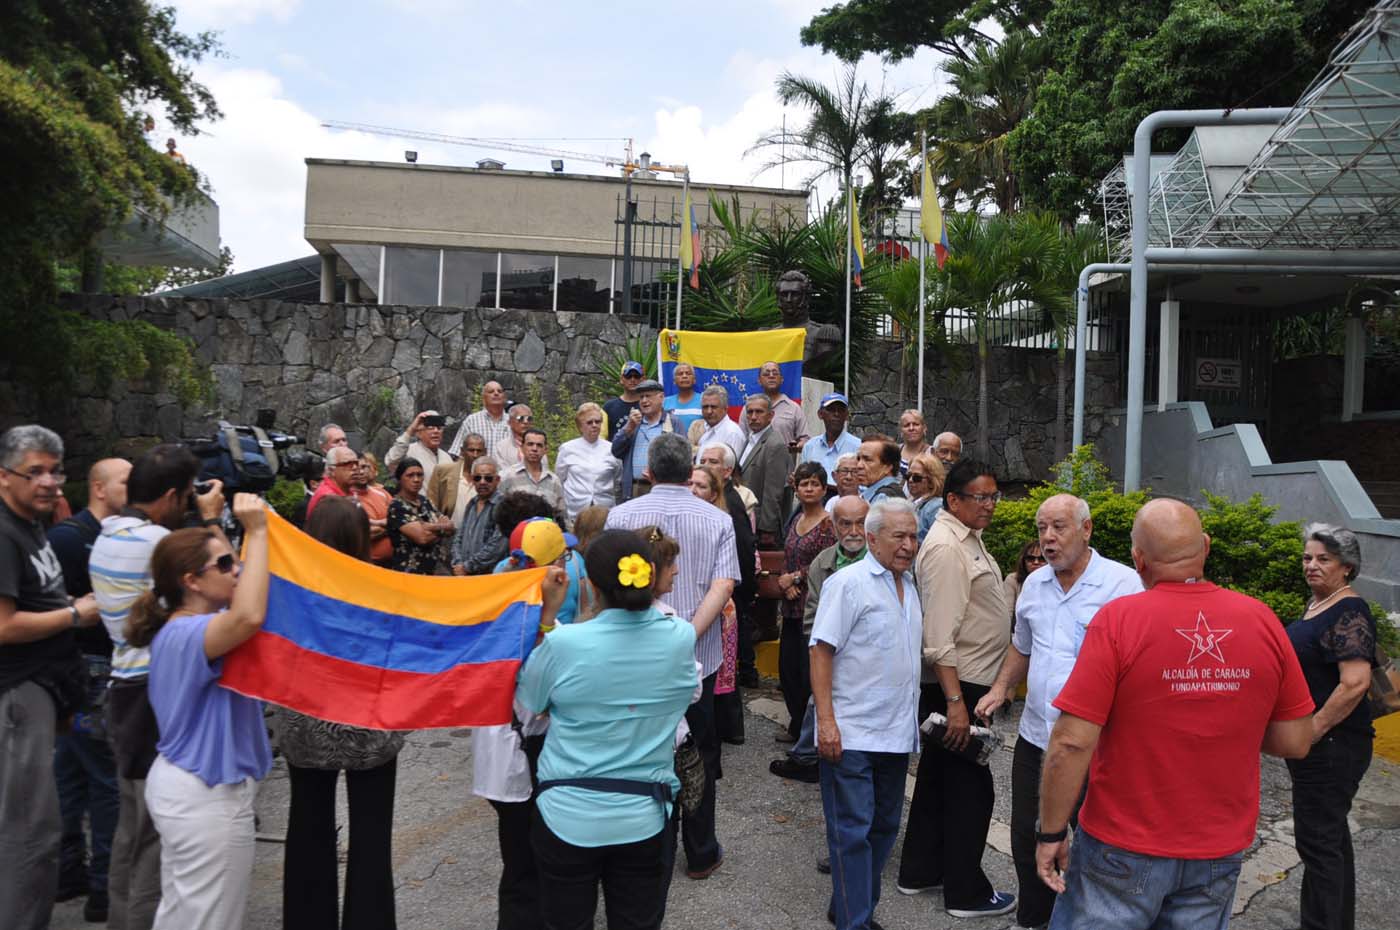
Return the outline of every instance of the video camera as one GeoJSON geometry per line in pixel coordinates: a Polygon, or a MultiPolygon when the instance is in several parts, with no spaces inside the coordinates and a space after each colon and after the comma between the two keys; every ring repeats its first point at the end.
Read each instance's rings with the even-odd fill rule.
{"type": "Polygon", "coordinates": [[[276,413],[273,409],[259,409],[256,426],[235,425],[221,419],[214,437],[185,440],[186,444],[201,461],[198,482],[219,478],[223,483],[225,496],[230,499],[235,492],[265,493],[271,489],[279,476],[302,481],[312,463],[312,454],[291,447],[305,445],[305,438],[279,432],[274,428],[276,413]]]}

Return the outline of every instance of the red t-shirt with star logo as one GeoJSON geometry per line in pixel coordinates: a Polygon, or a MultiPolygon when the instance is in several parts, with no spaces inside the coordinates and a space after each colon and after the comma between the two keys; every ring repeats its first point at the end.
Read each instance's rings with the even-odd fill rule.
{"type": "Polygon", "coordinates": [[[1314,708],[1301,668],[1279,620],[1265,604],[1244,595],[1204,583],[1160,583],[1145,592],[1116,599],[1100,609],[1088,627],[1074,669],[1053,706],[1103,727],[1091,764],[1088,793],[1080,814],[1080,826],[1100,841],[1137,853],[1169,858],[1212,859],[1237,853],[1253,843],[1259,807],[1260,750],[1267,724],[1307,716],[1314,708]]]}

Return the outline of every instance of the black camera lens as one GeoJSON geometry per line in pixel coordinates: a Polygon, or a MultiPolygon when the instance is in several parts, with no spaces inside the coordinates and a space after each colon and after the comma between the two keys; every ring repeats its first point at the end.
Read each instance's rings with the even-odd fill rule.
{"type": "Polygon", "coordinates": [[[195,483],[194,487],[195,495],[205,495],[215,487],[212,481],[203,481],[195,483]]]}

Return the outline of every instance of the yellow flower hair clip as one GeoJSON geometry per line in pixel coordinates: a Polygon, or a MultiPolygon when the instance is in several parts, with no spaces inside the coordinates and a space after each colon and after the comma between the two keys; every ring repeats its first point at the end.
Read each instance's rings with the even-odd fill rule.
{"type": "Polygon", "coordinates": [[[652,571],[650,563],[636,553],[619,559],[618,564],[619,571],[618,580],[622,586],[643,589],[650,585],[652,571]]]}

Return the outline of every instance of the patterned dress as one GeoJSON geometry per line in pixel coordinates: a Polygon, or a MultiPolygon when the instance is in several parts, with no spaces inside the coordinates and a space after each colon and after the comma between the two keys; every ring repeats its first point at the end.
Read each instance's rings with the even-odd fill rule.
{"type": "Polygon", "coordinates": [[[802,516],[800,512],[790,521],[785,544],[785,573],[799,572],[802,578],[798,583],[799,597],[781,600],[781,612],[784,620],[794,620],[800,625],[803,617],[806,601],[806,577],[812,561],[821,551],[836,544],[833,521],[829,518],[822,520],[804,534],[798,535],[798,525],[802,516]]]}
{"type": "Polygon", "coordinates": [[[451,536],[440,537],[426,545],[417,544],[400,531],[405,524],[417,522],[429,523],[441,519],[443,515],[420,493],[416,503],[408,503],[400,496],[396,496],[389,507],[387,521],[388,535],[394,545],[391,566],[394,570],[417,574],[434,575],[438,568],[450,565],[451,536]]]}

